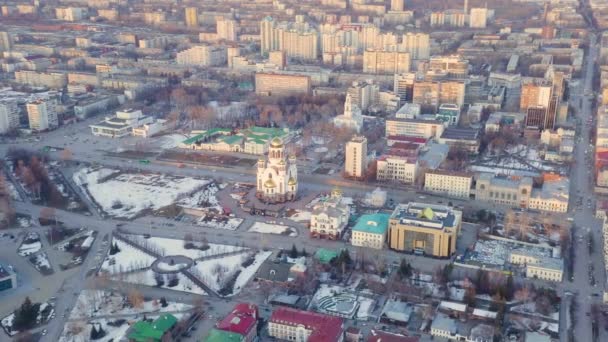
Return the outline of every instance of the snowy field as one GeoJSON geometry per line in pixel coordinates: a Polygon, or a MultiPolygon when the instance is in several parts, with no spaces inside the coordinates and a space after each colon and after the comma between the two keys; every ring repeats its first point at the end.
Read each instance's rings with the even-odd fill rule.
{"type": "Polygon", "coordinates": [[[18,249],[18,254],[21,256],[27,256],[38,252],[42,249],[42,244],[38,233],[32,232],[33,233],[28,233],[20,247],[18,249]]]}
{"type": "Polygon", "coordinates": [[[300,222],[302,223],[306,222],[306,223],[310,221],[312,212],[308,211],[301,211],[297,210],[295,214],[288,218],[291,220],[296,222],[300,222]]]}
{"type": "Polygon", "coordinates": [[[208,243],[209,248],[205,250],[195,249],[186,249],[184,246],[184,240],[173,239],[169,238],[153,237],[146,239],[142,236],[126,236],[132,241],[133,241],[139,245],[144,246],[148,245],[159,249],[165,256],[176,255],[182,255],[194,259],[199,259],[205,257],[242,250],[247,248],[237,246],[216,244],[208,243]]]}
{"type": "Polygon", "coordinates": [[[180,177],[161,174],[139,174],[125,173],[112,169],[100,168],[96,169],[90,168],[84,168],[73,174],[73,179],[76,184],[86,189],[95,202],[100,206],[103,211],[115,217],[132,218],[136,216],[145,209],[156,210],[174,203],[183,198],[189,197],[209,184],[210,180],[187,177],[180,177]]]}
{"type": "MultiPolygon", "coordinates": [[[[178,279],[178,284],[172,287],[168,285],[169,275],[163,275],[164,283],[160,288],[177,291],[185,292],[202,295],[207,295],[207,292],[194,283],[182,273],[176,273],[175,275],[178,279]]],[[[153,287],[157,287],[156,273],[150,269],[148,270],[132,273],[118,275],[114,279],[129,283],[153,287]]]]}
{"type": "Polygon", "coordinates": [[[267,234],[271,234],[286,235],[292,237],[294,237],[298,235],[296,230],[288,226],[268,223],[264,222],[255,222],[249,230],[249,232],[254,232],[267,234]]]}
{"type": "Polygon", "coordinates": [[[206,220],[203,218],[201,218],[195,223],[200,226],[212,228],[217,229],[236,230],[240,226],[244,220],[239,218],[230,218],[225,222],[219,222],[213,219],[211,220],[206,220]]]}
{"type": "Polygon", "coordinates": [[[47,255],[45,252],[42,252],[32,255],[28,258],[29,260],[40,273],[47,274],[52,273],[52,269],[47,255]]]}
{"type": "Polygon", "coordinates": [[[339,312],[342,314],[350,316],[359,320],[366,320],[370,318],[375,305],[375,300],[371,298],[360,296],[352,291],[350,291],[343,287],[335,285],[332,286],[323,284],[314,295],[311,304],[311,309],[314,305],[316,307],[316,311],[324,313],[331,312],[339,312]],[[352,303],[352,306],[344,305],[347,303],[352,303]]]}
{"type": "Polygon", "coordinates": [[[193,274],[197,275],[207,286],[215,291],[219,291],[225,284],[236,272],[240,271],[235,282],[232,295],[238,294],[256,272],[261,265],[273,252],[268,251],[266,252],[260,252],[255,255],[253,263],[244,268],[242,265],[248,258],[248,253],[239,254],[218,259],[213,259],[199,262],[191,268],[193,274]]]}
{"type": "Polygon", "coordinates": [[[120,251],[113,255],[107,255],[99,271],[104,271],[112,274],[116,274],[128,271],[146,268],[151,266],[151,265],[156,259],[156,258],[136,248],[131,246],[120,240],[113,239],[112,244],[116,243],[120,251]]]}
{"type": "Polygon", "coordinates": [[[93,318],[102,316],[117,315],[121,315],[170,312],[190,310],[193,306],[183,303],[167,302],[167,307],[163,307],[158,300],[154,300],[144,301],[139,308],[129,306],[123,308],[123,296],[119,293],[111,293],[107,291],[93,290],[83,290],[79,295],[73,309],[70,314],[70,319],[75,320],[85,318],[93,318]]]}

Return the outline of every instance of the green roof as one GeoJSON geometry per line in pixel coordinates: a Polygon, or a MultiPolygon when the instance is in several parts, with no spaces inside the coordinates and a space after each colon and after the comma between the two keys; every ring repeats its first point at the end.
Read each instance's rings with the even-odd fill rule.
{"type": "Polygon", "coordinates": [[[131,329],[131,333],[128,334],[128,339],[140,342],[161,341],[163,335],[177,323],[177,318],[170,314],[161,314],[154,322],[150,323],[146,321],[139,321],[134,324],[131,329]]]}
{"type": "Polygon", "coordinates": [[[329,263],[335,258],[339,255],[337,251],[323,248],[321,248],[316,251],[315,256],[320,262],[325,264],[329,263]]]}
{"type": "Polygon", "coordinates": [[[206,137],[210,137],[214,136],[218,134],[224,134],[229,133],[233,130],[226,128],[213,128],[206,131],[189,138],[183,141],[182,143],[187,145],[195,143],[200,140],[201,140],[206,137]]]}
{"type": "Polygon", "coordinates": [[[242,137],[237,135],[234,135],[230,136],[226,136],[221,139],[221,140],[227,144],[231,145],[240,143],[242,141],[242,137]]]}
{"type": "Polygon", "coordinates": [[[215,328],[210,331],[208,336],[202,342],[239,342],[243,341],[243,336],[237,333],[220,330],[215,328]]]}
{"type": "Polygon", "coordinates": [[[362,215],[358,220],[356,224],[352,230],[357,231],[368,233],[383,234],[387,231],[390,214],[376,213],[378,214],[370,214],[362,215]]]}
{"type": "Polygon", "coordinates": [[[253,126],[248,129],[252,134],[260,135],[261,134],[267,135],[271,137],[283,136],[287,134],[284,130],[280,128],[264,127],[253,126]]]}

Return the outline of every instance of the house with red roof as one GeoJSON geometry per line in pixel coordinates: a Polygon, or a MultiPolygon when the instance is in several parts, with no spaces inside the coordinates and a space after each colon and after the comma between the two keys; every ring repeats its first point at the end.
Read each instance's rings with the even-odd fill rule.
{"type": "Polygon", "coordinates": [[[279,339],[300,342],[342,342],[344,338],[344,322],[342,318],[313,312],[305,311],[284,307],[280,307],[273,311],[268,323],[269,336],[279,339]]]}
{"type": "Polygon", "coordinates": [[[257,337],[257,327],[258,309],[256,305],[248,303],[239,303],[234,308],[227,316],[216,324],[216,329],[241,335],[243,337],[240,341],[247,342],[251,342],[257,337]]]}

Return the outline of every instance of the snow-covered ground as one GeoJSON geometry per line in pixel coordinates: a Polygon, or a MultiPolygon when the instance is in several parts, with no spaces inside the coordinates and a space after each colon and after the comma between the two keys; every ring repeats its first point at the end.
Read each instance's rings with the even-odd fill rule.
{"type": "Polygon", "coordinates": [[[44,252],[40,252],[30,257],[30,260],[37,270],[41,272],[44,270],[44,271],[49,272],[52,270],[51,267],[47,254],[44,252]]]}
{"type": "Polygon", "coordinates": [[[170,134],[161,136],[153,139],[155,139],[161,149],[170,149],[178,147],[180,143],[186,139],[187,139],[185,135],[176,133],[174,134],[170,134]]]}
{"type": "MultiPolygon", "coordinates": [[[[37,324],[45,324],[48,320],[54,311],[53,306],[47,302],[42,302],[39,307],[37,318],[37,324]],[[45,321],[43,321],[42,313],[46,310],[50,306],[51,306],[50,310],[47,310],[45,317],[45,321]]],[[[14,313],[12,313],[0,320],[0,324],[4,329],[9,336],[14,336],[20,332],[12,329],[14,317],[14,313]]]]}
{"type": "Polygon", "coordinates": [[[261,265],[273,252],[268,251],[266,252],[260,252],[255,255],[253,263],[244,268],[241,264],[249,258],[248,254],[246,253],[225,257],[218,259],[213,259],[199,262],[191,267],[192,273],[199,277],[205,284],[215,291],[219,291],[224,285],[227,280],[239,270],[241,270],[235,281],[232,295],[237,295],[249,281],[261,265]]]}
{"type": "Polygon", "coordinates": [[[195,193],[190,196],[183,197],[176,203],[179,205],[186,208],[191,208],[200,209],[204,208],[208,210],[214,209],[217,213],[221,213],[223,209],[218,200],[216,194],[219,190],[216,183],[212,183],[202,190],[195,193]]]}
{"type": "Polygon", "coordinates": [[[158,299],[154,300],[144,301],[139,308],[131,307],[123,307],[123,296],[119,293],[112,293],[107,291],[95,290],[83,290],[79,295],[73,308],[70,314],[70,319],[73,320],[84,318],[92,318],[101,316],[118,315],[138,314],[145,313],[158,313],[190,310],[192,306],[188,304],[172,302],[167,302],[168,306],[163,308],[158,299]]]}
{"type": "Polygon", "coordinates": [[[28,233],[24,239],[24,241],[18,249],[18,254],[22,256],[27,256],[36,253],[41,250],[42,244],[40,240],[39,234],[35,232],[30,232],[32,233],[28,233]]]}
{"type": "Polygon", "coordinates": [[[366,297],[358,297],[357,300],[359,303],[359,308],[355,317],[359,320],[368,320],[372,314],[375,302],[374,300],[366,297]]]}
{"type": "Polygon", "coordinates": [[[112,169],[100,168],[96,169],[90,168],[84,168],[73,174],[74,182],[87,190],[96,203],[108,214],[116,217],[133,218],[145,209],[156,210],[174,203],[180,199],[189,197],[209,184],[210,180],[185,177],[171,176],[163,174],[141,174],[125,173],[112,169]]]}
{"type": "Polygon", "coordinates": [[[301,211],[297,210],[295,214],[288,218],[291,219],[292,221],[299,222],[309,222],[311,218],[311,214],[313,214],[309,211],[301,211]]]}
{"type": "Polygon", "coordinates": [[[224,223],[219,222],[214,220],[205,221],[204,218],[201,218],[197,221],[197,225],[218,229],[236,230],[242,223],[245,220],[238,218],[230,218],[224,223]]]}
{"type": "MultiPolygon", "coordinates": [[[[177,291],[185,292],[202,295],[208,295],[205,291],[195,284],[188,278],[181,273],[177,273],[174,275],[164,275],[164,284],[161,288],[177,291]],[[169,276],[176,276],[179,280],[178,285],[171,287],[168,286],[168,282],[169,276]]],[[[115,280],[120,280],[129,283],[154,287],[158,286],[155,276],[155,272],[149,269],[144,271],[119,275],[115,277],[115,280]]]]}
{"type": "Polygon", "coordinates": [[[120,240],[113,240],[112,244],[116,243],[120,251],[114,255],[107,255],[99,271],[104,271],[112,274],[116,274],[132,270],[135,270],[150,267],[152,263],[156,260],[156,258],[120,240]]]}
{"type": "Polygon", "coordinates": [[[165,256],[176,255],[182,255],[193,259],[197,259],[214,255],[242,250],[247,248],[237,246],[216,244],[208,244],[209,248],[205,250],[195,249],[186,249],[184,246],[184,241],[176,239],[156,237],[151,237],[146,239],[142,236],[129,236],[129,238],[136,242],[139,245],[145,246],[147,244],[161,250],[165,256]]]}
{"type": "Polygon", "coordinates": [[[178,271],[185,268],[188,264],[184,263],[178,263],[171,265],[170,263],[162,261],[154,266],[159,268],[157,270],[167,271],[166,272],[178,271]]]}
{"type": "Polygon", "coordinates": [[[297,231],[289,226],[274,224],[263,222],[255,222],[249,230],[249,232],[255,232],[260,233],[271,234],[286,235],[292,237],[297,236],[297,231]]]}

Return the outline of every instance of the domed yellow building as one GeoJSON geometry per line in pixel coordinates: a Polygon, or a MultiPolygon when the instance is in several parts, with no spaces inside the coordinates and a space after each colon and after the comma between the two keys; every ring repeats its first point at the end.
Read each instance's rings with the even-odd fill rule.
{"type": "Polygon", "coordinates": [[[285,145],[281,138],[273,138],[270,143],[267,159],[262,158],[258,161],[257,172],[256,195],[260,200],[270,203],[279,203],[294,200],[296,196],[298,187],[298,180],[296,160],[295,156],[287,157],[285,151],[285,145]]]}

